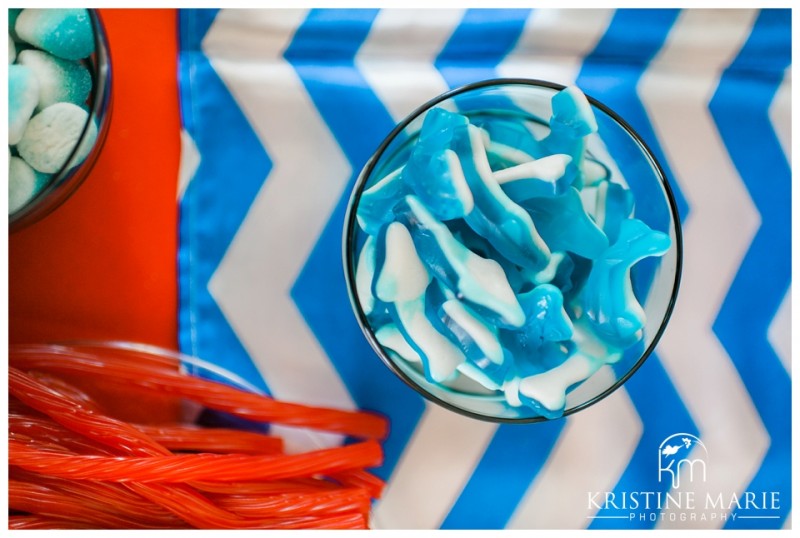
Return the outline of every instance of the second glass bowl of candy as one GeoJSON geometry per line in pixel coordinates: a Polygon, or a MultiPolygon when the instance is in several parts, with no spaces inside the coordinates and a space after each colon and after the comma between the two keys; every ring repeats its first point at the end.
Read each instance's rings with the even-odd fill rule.
{"type": "Polygon", "coordinates": [[[46,216],[67,199],[87,176],[98,156],[108,130],[111,107],[111,59],[103,25],[97,10],[56,8],[50,9],[9,9],[9,225],[11,232],[20,229],[46,216]]]}
{"type": "Polygon", "coordinates": [[[415,111],[394,129],[365,166],[352,193],[344,230],[344,265],[352,306],[367,339],[384,362],[409,385],[434,402],[471,417],[504,422],[533,422],[562,417],[595,403],[623,384],[652,352],[669,319],[679,287],[682,250],[679,218],[671,189],[659,164],[636,132],[612,110],[573,87],[533,80],[505,79],[475,83],[441,95],[415,111]]]}

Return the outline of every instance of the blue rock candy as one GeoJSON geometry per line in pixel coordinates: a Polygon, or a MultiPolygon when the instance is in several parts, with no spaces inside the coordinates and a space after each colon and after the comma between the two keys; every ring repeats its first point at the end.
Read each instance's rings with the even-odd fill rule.
{"type": "Polygon", "coordinates": [[[8,73],[8,97],[9,101],[8,118],[8,137],[10,145],[15,145],[21,140],[33,112],[39,100],[39,84],[33,71],[29,67],[18,65],[10,65],[8,73]]]}
{"type": "MultiPolygon", "coordinates": [[[[16,33],[15,26],[20,13],[22,12],[22,8],[8,8],[8,26],[9,36],[15,41],[19,41],[19,37],[16,33]]],[[[20,47],[15,47],[18,49],[20,47]]]]}
{"type": "Polygon", "coordinates": [[[563,154],[556,154],[494,172],[494,178],[501,186],[506,195],[517,203],[533,198],[542,197],[552,197],[564,194],[574,181],[576,174],[574,168],[568,167],[572,160],[570,156],[563,154]]]}
{"type": "Polygon", "coordinates": [[[592,269],[582,292],[582,305],[593,331],[606,342],[623,349],[631,346],[641,339],[646,319],[644,311],[634,295],[630,278],[630,268],[645,257],[664,255],[669,250],[671,243],[669,236],[662,232],[652,230],[640,220],[629,219],[621,222],[618,239],[599,259],[595,260],[592,269]]]}
{"type": "Polygon", "coordinates": [[[398,168],[376,182],[363,191],[358,202],[356,219],[360,227],[369,235],[376,235],[384,224],[389,223],[393,219],[392,209],[398,200],[411,193],[410,187],[405,182],[402,177],[403,168],[398,168]]]}
{"type": "Polygon", "coordinates": [[[78,60],[88,57],[94,50],[94,34],[88,11],[84,9],[24,9],[19,15],[16,21],[15,28],[17,35],[23,40],[58,57],[70,60],[78,60]]]}
{"type": "Polygon", "coordinates": [[[36,109],[40,110],[58,102],[68,102],[78,105],[84,104],[90,94],[92,86],[91,76],[87,68],[77,62],[58,58],[48,53],[36,50],[27,50],[20,53],[18,59],[18,64],[27,66],[33,71],[39,84],[39,102],[36,109]]]}
{"type": "Polygon", "coordinates": [[[41,173],[36,171],[32,168],[21,158],[12,156],[9,161],[8,194],[8,204],[9,214],[15,213],[23,207],[41,191],[46,186],[50,179],[51,175],[41,173]]]}
{"type": "Polygon", "coordinates": [[[594,259],[602,255],[608,246],[608,240],[604,232],[600,229],[586,212],[582,204],[580,195],[575,187],[570,187],[565,194],[556,197],[546,198],[537,198],[525,201],[522,205],[530,212],[539,232],[552,250],[562,250],[571,252],[590,259],[594,259]]]}
{"type": "Polygon", "coordinates": [[[634,209],[634,199],[633,194],[630,190],[619,184],[605,181],[599,184],[597,188],[597,198],[595,215],[595,219],[598,225],[603,229],[612,244],[617,239],[621,222],[631,217],[634,209]]]}
{"type": "Polygon", "coordinates": [[[415,196],[409,195],[395,207],[394,211],[398,221],[406,225],[411,233],[418,254],[431,274],[457,295],[460,300],[464,300],[491,322],[506,327],[519,327],[525,322],[525,316],[510,286],[501,266],[496,261],[482,258],[468,249],[454,237],[451,231],[442,223],[435,218],[415,196]]]}
{"type": "Polygon", "coordinates": [[[525,268],[537,271],[545,267],[549,261],[550,253],[548,246],[539,234],[530,216],[526,211],[507,196],[494,178],[487,159],[480,129],[472,125],[454,127],[453,144],[452,149],[457,153],[475,202],[475,208],[465,216],[465,221],[479,234],[488,240],[509,260],[525,268]]]}

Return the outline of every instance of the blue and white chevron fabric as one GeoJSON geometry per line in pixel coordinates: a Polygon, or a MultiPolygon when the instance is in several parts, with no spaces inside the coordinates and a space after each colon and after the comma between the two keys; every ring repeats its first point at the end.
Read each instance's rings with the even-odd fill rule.
{"type": "MultiPolygon", "coordinates": [[[[789,10],[469,10],[185,10],[180,12],[180,83],[184,149],[180,182],[180,345],[182,350],[225,366],[281,399],[380,411],[392,420],[384,464],[377,473],[389,481],[384,497],[374,508],[374,526],[381,528],[790,528],[791,524],[791,368],[790,364],[791,216],[790,114],[791,72],[791,15],[789,10]],[[656,351],[623,387],[595,406],[562,420],[522,426],[475,421],[430,404],[396,378],[373,353],[356,323],[347,296],[341,260],[341,235],[348,195],[362,166],[396,122],[428,99],[467,82],[496,77],[525,77],[575,84],[619,113],[638,131],[659,159],[675,190],[684,231],[684,267],[680,295],[669,326],[656,351]]],[[[282,430],[297,446],[324,446],[342,442],[338,436],[296,432],[282,430]]]]}

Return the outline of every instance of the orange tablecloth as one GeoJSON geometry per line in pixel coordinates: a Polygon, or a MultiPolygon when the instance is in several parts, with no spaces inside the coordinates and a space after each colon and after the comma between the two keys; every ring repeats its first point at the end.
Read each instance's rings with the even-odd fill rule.
{"type": "Polygon", "coordinates": [[[177,280],[176,275],[177,217],[176,192],[180,150],[177,78],[176,10],[135,10],[102,9],[112,56],[114,110],[108,138],[93,171],[69,200],[48,217],[9,237],[9,338],[11,343],[81,338],[126,339],[177,348],[176,329],[177,280]]]}

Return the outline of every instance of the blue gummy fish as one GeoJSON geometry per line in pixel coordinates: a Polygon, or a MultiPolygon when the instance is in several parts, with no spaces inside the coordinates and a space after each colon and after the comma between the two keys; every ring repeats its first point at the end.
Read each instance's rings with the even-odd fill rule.
{"type": "Polygon", "coordinates": [[[369,235],[376,235],[383,226],[392,220],[393,216],[392,209],[398,200],[411,193],[411,189],[402,178],[403,168],[401,167],[391,172],[362,192],[358,202],[356,218],[360,227],[369,235]]]}
{"type": "Polygon", "coordinates": [[[506,360],[505,352],[499,340],[497,329],[471,308],[457,299],[438,283],[429,286],[426,298],[428,316],[443,334],[447,335],[462,351],[466,358],[466,362],[458,367],[459,371],[491,390],[499,390],[505,378],[510,365],[510,360],[506,360]]]}
{"type": "Polygon", "coordinates": [[[425,117],[419,138],[404,169],[403,179],[434,216],[441,220],[449,220],[461,217],[472,211],[474,204],[472,194],[465,178],[458,155],[450,148],[455,127],[467,125],[467,119],[463,116],[435,107],[425,117]]]}
{"type": "Polygon", "coordinates": [[[634,209],[634,199],[633,194],[630,190],[619,184],[608,182],[602,182],[598,185],[597,192],[597,199],[595,217],[598,224],[607,235],[609,242],[613,243],[617,239],[621,222],[631,217],[634,209]]]}
{"type": "Polygon", "coordinates": [[[605,234],[585,211],[581,201],[580,195],[575,187],[570,187],[564,195],[547,198],[537,198],[526,201],[522,204],[530,213],[542,237],[553,251],[565,250],[589,259],[594,259],[602,255],[608,247],[608,240],[605,234]]]}
{"type": "Polygon", "coordinates": [[[621,221],[618,240],[607,249],[599,259],[595,260],[582,293],[582,305],[592,330],[607,343],[624,349],[638,342],[642,337],[646,316],[633,291],[630,276],[630,268],[644,258],[652,256],[662,256],[669,250],[671,243],[669,236],[663,232],[651,230],[646,224],[637,219],[629,219],[621,221]]]}
{"type": "Polygon", "coordinates": [[[465,216],[465,221],[479,234],[491,242],[497,250],[513,263],[532,270],[537,271],[545,267],[549,261],[550,253],[548,246],[539,234],[530,216],[524,209],[510,199],[504,192],[494,177],[488,162],[480,130],[472,125],[455,127],[452,150],[458,155],[465,176],[474,199],[474,209],[465,216]]]}
{"type": "MultiPolygon", "coordinates": [[[[540,142],[548,154],[559,153],[565,153],[571,156],[573,160],[570,164],[576,174],[580,174],[584,161],[586,141],[586,137],[598,130],[597,122],[590,104],[584,94],[576,86],[569,86],[554,95],[551,100],[552,108],[552,115],[550,119],[550,133],[540,142]]],[[[583,181],[580,177],[576,185],[581,186],[583,181]]]]}
{"type": "Polygon", "coordinates": [[[494,172],[494,178],[501,186],[506,195],[517,203],[533,198],[542,197],[552,197],[564,194],[574,181],[576,176],[575,168],[569,166],[573,158],[567,154],[556,154],[494,172]]]}
{"type": "Polygon", "coordinates": [[[506,327],[521,327],[525,321],[525,315],[510,286],[501,266],[496,261],[483,258],[471,251],[455,238],[450,230],[430,213],[416,196],[408,195],[394,209],[397,220],[405,225],[410,232],[418,255],[433,276],[454,293],[461,300],[465,301],[491,323],[506,327]]]}

